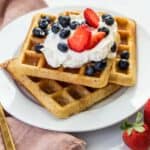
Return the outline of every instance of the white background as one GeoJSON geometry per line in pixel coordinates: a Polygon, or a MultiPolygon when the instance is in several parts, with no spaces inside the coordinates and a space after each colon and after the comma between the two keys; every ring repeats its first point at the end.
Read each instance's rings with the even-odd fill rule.
{"type": "MultiPolygon", "coordinates": [[[[78,4],[89,3],[89,7],[90,6],[92,5],[90,4],[97,5],[101,8],[112,9],[110,10],[115,11],[119,12],[124,15],[135,19],[139,24],[143,25],[148,32],[150,32],[150,17],[149,19],[150,11],[150,1],[148,0],[71,0],[46,0],[49,6],[49,7],[60,6],[65,6],[70,4],[78,4]]],[[[77,136],[86,140],[88,145],[87,146],[88,150],[127,150],[129,149],[125,146],[123,144],[121,137],[121,132],[119,128],[120,124],[118,124],[111,127],[105,129],[92,132],[83,133],[75,134],[77,136]]]]}

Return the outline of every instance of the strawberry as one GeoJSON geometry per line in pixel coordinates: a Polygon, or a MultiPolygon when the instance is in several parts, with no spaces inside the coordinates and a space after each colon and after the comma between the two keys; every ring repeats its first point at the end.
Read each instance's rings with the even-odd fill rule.
{"type": "Polygon", "coordinates": [[[86,48],[88,49],[92,49],[94,47],[104,38],[106,33],[104,32],[95,32],[97,33],[93,34],[90,42],[86,48]]]}
{"type": "Polygon", "coordinates": [[[131,124],[126,121],[121,125],[121,129],[126,130],[123,133],[122,137],[126,145],[133,150],[148,150],[148,148],[150,145],[150,130],[149,126],[145,123],[141,122],[142,116],[142,114],[140,113],[137,114],[136,122],[131,124]]]}
{"type": "Polygon", "coordinates": [[[99,24],[99,18],[97,14],[95,13],[97,12],[93,12],[95,11],[89,8],[86,8],[84,11],[84,17],[87,23],[91,26],[95,28],[97,28],[99,24]]]}
{"type": "Polygon", "coordinates": [[[145,123],[147,123],[150,127],[150,99],[148,99],[148,100],[144,107],[144,119],[145,123]]]}
{"type": "Polygon", "coordinates": [[[89,25],[83,24],[79,26],[78,26],[72,36],[69,37],[67,42],[68,42],[69,47],[73,50],[77,52],[81,52],[84,51],[91,40],[91,36],[92,34],[88,26],[89,25]]]}

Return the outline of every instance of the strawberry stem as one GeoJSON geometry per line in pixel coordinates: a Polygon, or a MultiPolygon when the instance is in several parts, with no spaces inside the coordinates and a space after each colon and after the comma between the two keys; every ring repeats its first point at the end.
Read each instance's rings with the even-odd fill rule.
{"type": "Polygon", "coordinates": [[[129,120],[126,120],[122,123],[120,127],[122,131],[123,130],[127,130],[128,135],[130,135],[131,134],[133,129],[138,132],[144,132],[145,130],[145,128],[143,126],[144,124],[142,120],[143,118],[143,114],[140,112],[138,112],[136,118],[135,122],[131,123],[127,121],[129,120]]]}
{"type": "Polygon", "coordinates": [[[138,112],[136,118],[135,122],[138,123],[140,123],[143,117],[143,114],[140,112],[138,112]]]}

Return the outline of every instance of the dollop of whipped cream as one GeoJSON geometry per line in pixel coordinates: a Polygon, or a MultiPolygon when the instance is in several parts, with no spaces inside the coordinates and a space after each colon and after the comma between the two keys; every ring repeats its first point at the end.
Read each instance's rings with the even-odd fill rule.
{"type": "MultiPolygon", "coordinates": [[[[97,44],[94,48],[90,50],[86,50],[82,52],[76,52],[70,49],[67,50],[69,51],[62,53],[57,47],[58,43],[63,42],[67,44],[67,39],[61,39],[58,34],[54,34],[50,29],[50,31],[44,43],[44,47],[42,50],[42,52],[44,55],[48,64],[54,68],[56,68],[62,66],[65,68],[67,67],[70,68],[78,68],[87,63],[93,61],[101,61],[102,59],[115,57],[116,55],[116,53],[115,52],[111,52],[111,48],[115,41],[118,33],[117,31],[118,29],[117,24],[115,21],[114,24],[110,26],[105,24],[105,22],[103,22],[101,17],[100,16],[99,27],[95,29],[93,27],[92,32],[97,32],[97,29],[101,27],[107,27],[109,30],[109,34],[97,44]]],[[[79,16],[71,16],[71,20],[73,21],[74,20],[79,22],[79,23],[83,22],[83,16],[81,15],[77,15],[79,16]]],[[[74,30],[71,30],[71,34],[73,34],[74,30]]]]}

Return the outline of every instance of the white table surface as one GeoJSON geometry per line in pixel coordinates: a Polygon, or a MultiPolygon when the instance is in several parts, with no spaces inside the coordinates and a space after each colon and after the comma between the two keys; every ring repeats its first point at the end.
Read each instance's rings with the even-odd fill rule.
{"type": "MultiPolygon", "coordinates": [[[[92,0],[46,0],[48,4],[50,7],[59,6],[65,6],[70,4],[70,3],[75,5],[80,4],[85,4],[83,3],[89,4],[89,7],[93,5],[99,5],[100,7],[101,8],[110,9],[113,11],[119,12],[125,15],[135,19],[137,22],[144,26],[148,33],[149,31],[150,33],[150,21],[149,17],[150,5],[150,1],[148,0],[92,0]]],[[[120,124],[118,124],[111,127],[101,130],[99,130],[91,132],[82,133],[74,134],[77,136],[87,141],[87,149],[90,150],[128,150],[128,149],[123,143],[121,137],[121,132],[119,128],[120,124]]]]}

